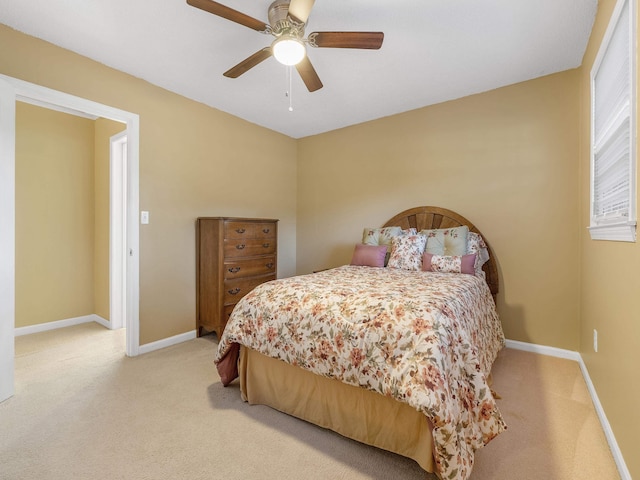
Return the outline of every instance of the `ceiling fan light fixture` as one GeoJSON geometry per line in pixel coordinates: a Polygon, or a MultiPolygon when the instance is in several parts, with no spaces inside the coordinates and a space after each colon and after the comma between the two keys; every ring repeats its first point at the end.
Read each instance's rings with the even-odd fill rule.
{"type": "Polygon", "coordinates": [[[303,60],[306,54],[306,49],[304,43],[298,38],[288,36],[284,36],[275,40],[272,45],[272,52],[277,61],[288,66],[299,64],[298,63],[303,60]]]}

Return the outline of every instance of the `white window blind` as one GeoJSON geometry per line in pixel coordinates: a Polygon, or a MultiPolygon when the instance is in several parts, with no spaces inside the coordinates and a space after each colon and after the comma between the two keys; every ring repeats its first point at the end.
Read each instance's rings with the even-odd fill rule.
{"type": "Polygon", "coordinates": [[[635,200],[636,196],[635,173],[635,27],[631,10],[634,0],[619,0],[592,70],[592,104],[591,193],[591,236],[595,239],[635,241],[635,200]]]}

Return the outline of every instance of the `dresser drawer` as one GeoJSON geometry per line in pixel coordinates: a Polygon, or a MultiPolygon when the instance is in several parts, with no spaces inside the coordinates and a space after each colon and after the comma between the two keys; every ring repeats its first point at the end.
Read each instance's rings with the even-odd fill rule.
{"type": "Polygon", "coordinates": [[[254,237],[254,228],[255,224],[250,222],[234,221],[224,221],[224,239],[243,239],[250,238],[254,237]]]}
{"type": "Polygon", "coordinates": [[[275,238],[248,238],[244,239],[224,239],[224,254],[225,258],[247,257],[262,255],[270,255],[276,253],[276,243],[275,238]]]}
{"type": "Polygon", "coordinates": [[[224,283],[224,304],[229,305],[237,303],[240,299],[258,285],[276,278],[275,274],[246,278],[242,278],[227,280],[224,283]]]}
{"type": "Polygon", "coordinates": [[[227,279],[239,278],[258,275],[274,274],[276,270],[276,262],[275,255],[266,256],[257,258],[230,260],[224,262],[224,278],[227,279]]]}
{"type": "Polygon", "coordinates": [[[254,223],[254,236],[257,238],[262,238],[275,239],[276,235],[276,225],[273,223],[254,223]]]}
{"type": "Polygon", "coordinates": [[[237,239],[260,238],[276,238],[276,225],[273,223],[269,223],[237,221],[226,221],[224,225],[224,239],[237,239]]]}

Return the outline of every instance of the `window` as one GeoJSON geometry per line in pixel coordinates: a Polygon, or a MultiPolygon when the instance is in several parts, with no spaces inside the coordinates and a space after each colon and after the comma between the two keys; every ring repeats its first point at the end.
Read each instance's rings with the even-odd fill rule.
{"type": "Polygon", "coordinates": [[[617,4],[591,72],[591,217],[589,230],[592,239],[599,240],[636,241],[636,144],[635,21],[634,0],[618,0],[617,4]]]}

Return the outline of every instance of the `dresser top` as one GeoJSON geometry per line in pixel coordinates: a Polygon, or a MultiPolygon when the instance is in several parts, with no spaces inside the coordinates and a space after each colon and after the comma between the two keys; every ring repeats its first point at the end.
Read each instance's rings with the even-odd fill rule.
{"type": "Polygon", "coordinates": [[[254,218],[232,217],[198,217],[198,220],[220,220],[224,221],[247,222],[278,222],[278,219],[258,218],[254,218]]]}

